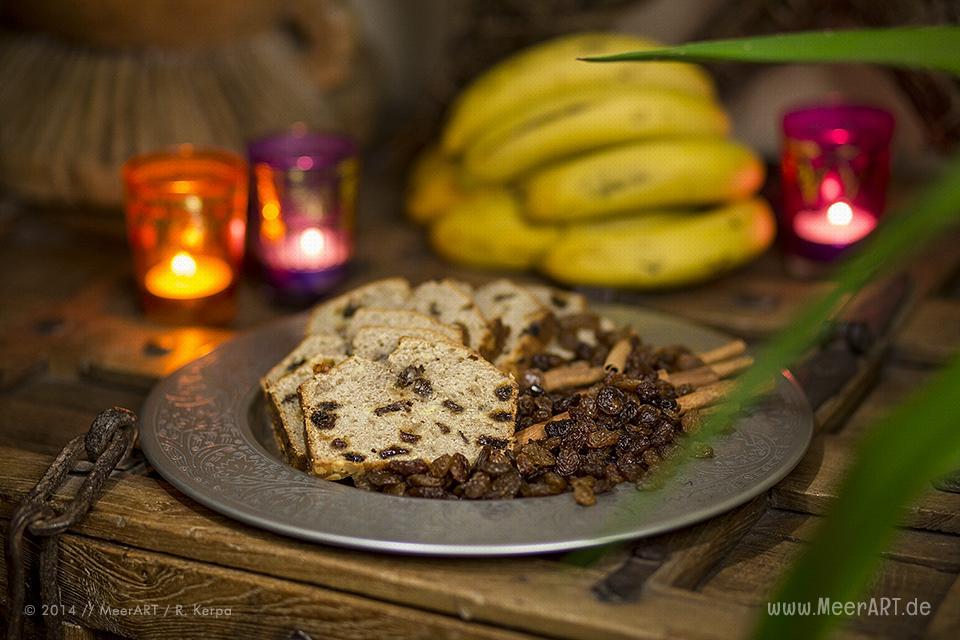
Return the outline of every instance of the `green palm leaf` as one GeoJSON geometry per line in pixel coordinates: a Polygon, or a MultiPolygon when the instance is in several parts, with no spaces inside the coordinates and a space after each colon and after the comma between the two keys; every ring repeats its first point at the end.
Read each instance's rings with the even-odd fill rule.
{"type": "Polygon", "coordinates": [[[665,60],[696,61],[730,61],[772,63],[845,63],[856,62],[907,67],[918,67],[945,71],[960,75],[960,26],[929,26],[882,29],[794,33],[739,39],[708,41],[634,52],[584,58],[588,61],[599,62],[665,60]]]}

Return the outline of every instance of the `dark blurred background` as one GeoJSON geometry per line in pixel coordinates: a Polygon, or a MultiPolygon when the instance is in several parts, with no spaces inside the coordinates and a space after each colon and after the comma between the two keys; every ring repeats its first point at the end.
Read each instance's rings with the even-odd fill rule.
{"type": "MultiPolygon", "coordinates": [[[[385,0],[144,0],[32,1],[8,0],[0,4],[0,188],[30,201],[116,207],[120,202],[118,167],[131,155],[182,142],[242,149],[245,140],[302,121],[315,128],[346,130],[373,146],[388,147],[400,165],[434,133],[449,101],[472,76],[513,50],[558,34],[595,29],[621,30],[670,42],[809,29],[958,22],[960,3],[952,0],[902,2],[799,0],[407,0],[399,3],[385,0]]],[[[899,175],[926,171],[960,135],[960,88],[947,77],[854,66],[766,67],[727,65],[712,68],[735,125],[734,135],[773,160],[777,154],[779,113],[796,102],[836,92],[890,108],[898,119],[895,154],[899,175]]]]}

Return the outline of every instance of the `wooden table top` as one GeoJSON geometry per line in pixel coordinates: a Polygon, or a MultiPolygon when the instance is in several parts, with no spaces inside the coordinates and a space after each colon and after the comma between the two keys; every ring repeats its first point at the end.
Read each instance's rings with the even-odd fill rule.
{"type": "MultiPolygon", "coordinates": [[[[915,387],[960,346],[960,255],[952,238],[911,266],[917,292],[893,334],[862,359],[859,376],[816,412],[822,428],[799,468],[763,497],[706,523],[672,534],[619,547],[584,566],[553,556],[491,560],[426,559],[374,554],[301,543],[232,522],[192,502],[152,472],[115,478],[85,522],[62,537],[60,579],[64,603],[76,607],[71,634],[88,638],[103,633],[136,638],[287,638],[295,628],[314,638],[726,638],[746,635],[779,578],[833,502],[857,440],[873,420],[915,387]],[[138,612],[117,610],[139,604],[158,607],[138,612]]],[[[291,311],[271,304],[262,287],[249,279],[240,287],[240,312],[234,326],[221,329],[158,326],[147,322],[137,308],[120,214],[104,217],[66,211],[38,211],[6,204],[0,207],[0,499],[0,519],[4,519],[70,437],[85,432],[99,410],[116,404],[137,409],[154,381],[239,331],[291,311]]],[[[842,628],[851,637],[960,637],[960,494],[932,490],[904,514],[904,528],[885,555],[872,595],[930,601],[932,613],[918,617],[857,616],[842,628]]],[[[830,283],[788,278],[774,253],[732,276],[699,288],[657,295],[586,291],[596,301],[624,301],[662,309],[756,340],[783,326],[791,314],[830,283]]],[[[430,255],[420,232],[399,216],[396,184],[369,182],[361,200],[356,267],[343,288],[392,273],[416,280],[451,275],[478,282],[491,275],[454,269],[430,255]]]]}

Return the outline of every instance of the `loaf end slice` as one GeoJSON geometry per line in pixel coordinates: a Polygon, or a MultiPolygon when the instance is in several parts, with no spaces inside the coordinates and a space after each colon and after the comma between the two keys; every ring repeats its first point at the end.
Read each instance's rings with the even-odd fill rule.
{"type": "Polygon", "coordinates": [[[355,313],[362,308],[372,306],[383,308],[400,308],[404,307],[410,295],[410,285],[405,278],[388,278],[373,282],[317,305],[311,312],[307,327],[307,334],[324,333],[341,333],[355,313]]]}

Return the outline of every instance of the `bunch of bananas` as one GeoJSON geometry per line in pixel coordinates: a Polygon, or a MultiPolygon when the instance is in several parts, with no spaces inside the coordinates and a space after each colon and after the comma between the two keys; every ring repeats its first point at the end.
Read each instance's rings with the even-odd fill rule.
{"type": "Polygon", "coordinates": [[[430,239],[436,251],[451,261],[478,267],[519,270],[537,268],[554,279],[571,284],[655,288],[694,283],[743,264],[767,248],[774,237],[775,223],[767,203],[754,195],[763,181],[763,166],[751,150],[727,138],[730,120],[715,100],[711,80],[699,66],[677,63],[582,63],[577,57],[651,48],[655,42],[621,34],[591,33],[562,37],[527,49],[493,67],[471,83],[456,101],[439,143],[423,153],[410,178],[407,211],[412,220],[430,225],[430,239]]]}

